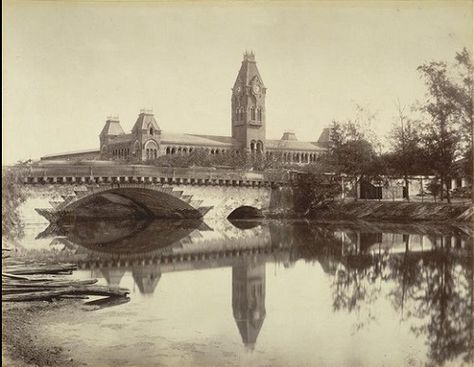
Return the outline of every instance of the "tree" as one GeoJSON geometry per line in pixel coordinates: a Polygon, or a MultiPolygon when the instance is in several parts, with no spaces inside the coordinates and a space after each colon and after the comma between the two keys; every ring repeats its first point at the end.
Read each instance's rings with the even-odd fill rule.
{"type": "Polygon", "coordinates": [[[326,175],[322,173],[315,173],[308,170],[307,171],[298,175],[295,181],[296,190],[294,190],[294,205],[297,210],[306,215],[313,209],[317,209],[319,205],[327,201],[333,201],[341,192],[341,186],[340,177],[335,175],[326,175]]]}
{"type": "MultiPolygon", "coordinates": [[[[374,146],[378,146],[378,141],[376,137],[369,128],[362,123],[358,117],[357,119],[344,122],[333,121],[331,128],[329,147],[328,151],[322,157],[319,163],[323,165],[330,171],[338,174],[343,173],[353,178],[353,187],[355,191],[358,185],[362,179],[375,177],[381,174],[380,156],[376,152],[374,146]]],[[[354,191],[354,198],[358,194],[354,191]]],[[[364,122],[368,125],[367,121],[364,122]]]]}
{"type": "Polygon", "coordinates": [[[474,130],[474,118],[473,99],[474,95],[473,78],[474,67],[472,61],[472,57],[467,49],[465,48],[456,54],[456,68],[458,72],[458,76],[459,82],[453,84],[454,93],[453,98],[453,102],[456,107],[456,117],[459,121],[461,126],[461,135],[466,153],[470,153],[472,158],[472,150],[474,130]]]}
{"type": "Polygon", "coordinates": [[[450,202],[449,188],[447,184],[453,176],[455,172],[455,160],[459,158],[460,140],[460,136],[457,117],[459,113],[455,100],[458,93],[456,88],[448,76],[448,72],[446,63],[433,61],[419,66],[418,69],[424,78],[428,89],[427,98],[421,110],[428,115],[429,119],[425,122],[423,130],[423,141],[429,158],[430,166],[436,176],[440,178],[441,192],[441,200],[443,200],[443,192],[445,189],[448,202],[450,202]]]}
{"type": "Polygon", "coordinates": [[[408,201],[410,200],[409,193],[409,176],[418,174],[424,170],[423,165],[426,154],[421,145],[422,139],[421,139],[419,122],[408,117],[405,112],[405,108],[403,108],[398,101],[397,105],[398,109],[398,122],[394,124],[389,134],[388,139],[391,147],[391,151],[385,155],[385,159],[390,172],[395,175],[403,177],[407,188],[406,197],[408,201]]]}
{"type": "Polygon", "coordinates": [[[19,206],[27,199],[27,193],[24,186],[23,179],[25,176],[25,171],[28,169],[29,161],[25,162],[19,162],[16,166],[10,167],[4,167],[2,170],[2,235],[9,237],[21,237],[23,234],[23,223],[20,215],[18,211],[19,206]]]}

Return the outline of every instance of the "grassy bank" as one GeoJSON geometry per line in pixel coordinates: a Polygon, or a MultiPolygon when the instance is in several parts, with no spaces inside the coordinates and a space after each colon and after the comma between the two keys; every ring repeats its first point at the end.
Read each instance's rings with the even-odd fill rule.
{"type": "Polygon", "coordinates": [[[413,222],[461,222],[472,221],[472,216],[463,218],[458,218],[470,208],[470,205],[466,204],[429,203],[409,202],[389,202],[367,201],[353,201],[344,203],[338,202],[333,202],[324,204],[310,210],[307,216],[312,219],[337,220],[355,220],[360,219],[372,221],[413,222]]]}

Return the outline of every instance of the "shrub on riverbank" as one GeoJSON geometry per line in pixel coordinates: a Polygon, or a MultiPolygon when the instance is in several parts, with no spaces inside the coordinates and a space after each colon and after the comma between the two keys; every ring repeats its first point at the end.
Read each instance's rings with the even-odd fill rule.
{"type": "Polygon", "coordinates": [[[18,207],[28,198],[26,192],[23,181],[25,166],[22,164],[12,167],[4,167],[2,170],[2,236],[12,236],[16,237],[23,235],[23,224],[18,211],[18,207]]]}

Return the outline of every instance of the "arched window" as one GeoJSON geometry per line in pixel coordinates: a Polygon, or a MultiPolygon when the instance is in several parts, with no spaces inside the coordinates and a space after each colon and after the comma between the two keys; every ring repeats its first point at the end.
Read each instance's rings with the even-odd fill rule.
{"type": "Polygon", "coordinates": [[[262,154],[264,149],[263,150],[264,146],[263,148],[263,143],[262,141],[258,141],[256,145],[256,149],[258,154],[262,154]]]}
{"type": "Polygon", "coordinates": [[[255,112],[255,108],[253,105],[251,108],[251,120],[255,120],[256,118],[255,112]]]}
{"type": "Polygon", "coordinates": [[[149,132],[150,135],[153,135],[153,129],[154,128],[150,127],[149,132]]]}
{"type": "Polygon", "coordinates": [[[151,160],[157,158],[158,156],[158,150],[159,148],[156,142],[152,140],[148,140],[144,145],[144,147],[146,151],[146,158],[147,160],[151,160]]]}
{"type": "Polygon", "coordinates": [[[166,147],[166,155],[168,155],[172,152],[170,152],[170,147],[166,147]]]}
{"type": "Polygon", "coordinates": [[[250,149],[252,154],[255,153],[256,149],[256,143],[255,141],[251,141],[250,145],[250,149]]]}
{"type": "Polygon", "coordinates": [[[258,121],[259,121],[261,122],[263,118],[262,108],[259,108],[258,111],[258,121]]]}

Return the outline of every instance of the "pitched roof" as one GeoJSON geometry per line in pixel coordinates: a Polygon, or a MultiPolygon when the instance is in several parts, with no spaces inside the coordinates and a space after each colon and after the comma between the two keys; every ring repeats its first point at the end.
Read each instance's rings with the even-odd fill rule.
{"type": "Polygon", "coordinates": [[[118,119],[116,120],[108,119],[105,124],[100,134],[100,136],[109,135],[120,135],[124,134],[124,130],[122,128],[118,119]]]}
{"type": "Polygon", "coordinates": [[[125,143],[133,140],[134,139],[134,135],[130,133],[128,134],[124,134],[115,136],[110,140],[110,144],[121,143],[125,143]]]}
{"type": "Polygon", "coordinates": [[[330,139],[330,128],[324,128],[320,135],[318,139],[318,143],[327,144],[329,143],[330,139]]]}
{"type": "Polygon", "coordinates": [[[322,146],[318,143],[307,142],[294,140],[266,140],[266,149],[273,149],[292,150],[299,151],[303,150],[308,151],[306,150],[318,151],[325,150],[325,146],[322,146]]]}
{"type": "Polygon", "coordinates": [[[99,154],[101,150],[97,149],[86,149],[88,150],[83,150],[73,151],[58,153],[48,154],[41,157],[41,159],[47,158],[58,157],[73,155],[92,154],[96,153],[99,154]]]}
{"type": "Polygon", "coordinates": [[[230,136],[222,136],[208,135],[188,134],[190,135],[194,135],[194,136],[212,140],[215,141],[228,144],[234,144],[238,145],[239,144],[237,140],[236,140],[230,136]]]}
{"type": "Polygon", "coordinates": [[[242,83],[247,86],[251,84],[249,83],[257,76],[260,83],[263,87],[265,87],[256,65],[255,56],[253,52],[249,53],[245,52],[242,64],[235,82],[234,86],[237,84],[242,83]]]}
{"type": "Polygon", "coordinates": [[[139,115],[136,121],[132,130],[134,132],[138,130],[146,130],[150,127],[153,127],[154,130],[160,130],[160,129],[152,112],[146,110],[142,110],[139,115]]]}
{"type": "Polygon", "coordinates": [[[294,132],[288,131],[289,132],[284,132],[284,133],[281,139],[279,140],[289,140],[296,141],[298,140],[294,132]]]}
{"type": "Polygon", "coordinates": [[[207,135],[196,135],[179,133],[175,133],[161,132],[161,142],[164,143],[191,145],[207,145],[214,146],[231,147],[235,144],[238,144],[230,137],[223,137],[207,135]]]}

